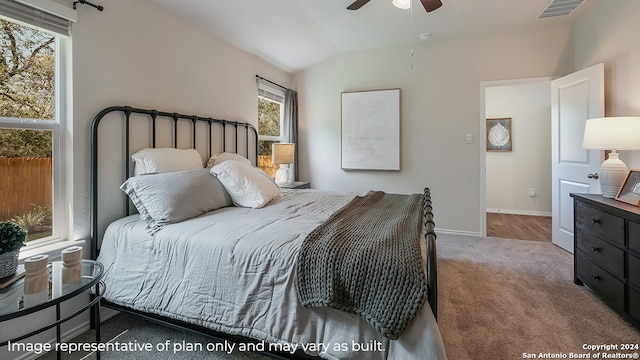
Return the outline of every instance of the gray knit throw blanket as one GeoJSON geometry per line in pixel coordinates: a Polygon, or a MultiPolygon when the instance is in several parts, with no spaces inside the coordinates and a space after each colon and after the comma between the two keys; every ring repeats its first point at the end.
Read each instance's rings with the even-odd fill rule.
{"type": "Polygon", "coordinates": [[[297,262],[297,287],[298,297],[304,307],[328,307],[360,315],[385,337],[396,340],[414,318],[424,302],[427,288],[420,247],[421,215],[421,195],[399,195],[373,191],[362,197],[357,197],[309,234],[302,245],[297,262]]]}

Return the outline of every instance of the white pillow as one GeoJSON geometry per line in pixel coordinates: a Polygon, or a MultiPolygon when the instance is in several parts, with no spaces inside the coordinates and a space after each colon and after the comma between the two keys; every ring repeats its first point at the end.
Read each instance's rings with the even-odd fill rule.
{"type": "Polygon", "coordinates": [[[238,154],[234,153],[223,152],[223,153],[214,154],[209,160],[207,164],[207,168],[210,168],[227,160],[234,160],[242,162],[251,165],[251,161],[243,156],[238,154]]]}
{"type": "Polygon", "coordinates": [[[211,174],[215,175],[225,188],[233,201],[237,206],[255,208],[260,208],[265,206],[272,200],[279,198],[281,195],[277,186],[269,176],[261,170],[254,167],[243,162],[234,160],[227,160],[215,166],[210,170],[211,174]]]}
{"type": "Polygon", "coordinates": [[[121,189],[127,194],[138,210],[141,218],[147,222],[150,232],[154,233],[166,225],[204,214],[203,213],[232,205],[232,200],[222,184],[204,168],[202,169],[144,175],[131,177],[121,185],[121,189]]]}
{"type": "Polygon", "coordinates": [[[161,173],[204,168],[200,154],[194,149],[157,148],[145,148],[138,151],[131,156],[132,161],[135,163],[134,174],[136,176],[149,173],[161,173]]]}

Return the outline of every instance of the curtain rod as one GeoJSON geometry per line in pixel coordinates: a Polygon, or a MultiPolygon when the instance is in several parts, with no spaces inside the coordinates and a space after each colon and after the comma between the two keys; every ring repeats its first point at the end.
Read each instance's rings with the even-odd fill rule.
{"type": "Polygon", "coordinates": [[[279,87],[286,90],[292,90],[286,87],[271,81],[258,75],[256,75],[256,79],[261,80],[262,80],[271,84],[279,87]]]}
{"type": "Polygon", "coordinates": [[[76,5],[79,3],[83,5],[87,5],[95,8],[100,11],[103,11],[103,6],[97,5],[85,0],[79,0],[73,2],[73,7],[74,11],[76,9],[76,5]]]}

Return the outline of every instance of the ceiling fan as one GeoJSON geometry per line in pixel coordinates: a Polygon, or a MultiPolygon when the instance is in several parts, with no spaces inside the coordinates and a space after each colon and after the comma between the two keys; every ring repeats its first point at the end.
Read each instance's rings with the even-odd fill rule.
{"type": "MultiPolygon", "coordinates": [[[[442,6],[442,2],[439,0],[420,0],[426,11],[430,12],[435,10],[442,6]]],[[[347,7],[348,10],[357,10],[369,2],[371,0],[357,0],[347,7]]],[[[403,3],[402,1],[394,0],[394,5],[401,8],[405,8],[409,8],[410,4],[410,0],[404,2],[408,4],[407,7],[403,7],[398,3],[403,3]]]]}

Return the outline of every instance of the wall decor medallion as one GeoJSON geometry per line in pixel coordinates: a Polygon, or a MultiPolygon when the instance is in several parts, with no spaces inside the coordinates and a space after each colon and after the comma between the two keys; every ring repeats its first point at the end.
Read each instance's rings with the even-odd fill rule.
{"type": "Polygon", "coordinates": [[[512,130],[511,118],[490,118],[486,120],[486,129],[487,133],[486,144],[486,151],[501,151],[505,152],[512,151],[513,146],[512,141],[512,130]]]}

